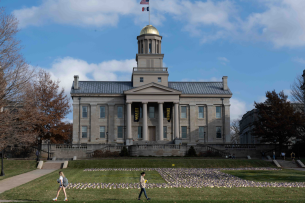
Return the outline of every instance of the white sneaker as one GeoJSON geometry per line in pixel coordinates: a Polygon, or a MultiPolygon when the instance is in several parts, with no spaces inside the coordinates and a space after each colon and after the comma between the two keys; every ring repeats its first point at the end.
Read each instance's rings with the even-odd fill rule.
{"type": "Polygon", "coordinates": [[[68,201],[68,199],[66,197],[64,201],[68,201]]]}
{"type": "Polygon", "coordinates": [[[53,201],[57,201],[57,198],[54,198],[53,201]]]}

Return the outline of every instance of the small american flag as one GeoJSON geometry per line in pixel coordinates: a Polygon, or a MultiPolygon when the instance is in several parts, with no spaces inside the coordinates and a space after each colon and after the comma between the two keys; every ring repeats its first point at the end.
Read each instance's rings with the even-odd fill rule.
{"type": "Polygon", "coordinates": [[[149,4],[149,0],[141,0],[140,4],[149,4]]]}

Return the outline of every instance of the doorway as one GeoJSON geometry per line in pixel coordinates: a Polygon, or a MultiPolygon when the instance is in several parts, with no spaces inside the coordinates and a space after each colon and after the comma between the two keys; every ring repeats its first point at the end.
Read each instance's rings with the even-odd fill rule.
{"type": "Polygon", "coordinates": [[[149,140],[150,141],[156,141],[156,127],[154,126],[149,126],[148,129],[148,134],[149,138],[148,136],[149,140]]]}

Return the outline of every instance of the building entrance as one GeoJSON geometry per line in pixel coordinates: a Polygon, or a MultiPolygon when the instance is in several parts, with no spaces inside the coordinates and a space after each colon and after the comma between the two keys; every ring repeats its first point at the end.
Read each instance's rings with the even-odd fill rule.
{"type": "Polygon", "coordinates": [[[149,141],[156,141],[156,127],[154,126],[149,126],[148,129],[148,137],[149,141]]]}

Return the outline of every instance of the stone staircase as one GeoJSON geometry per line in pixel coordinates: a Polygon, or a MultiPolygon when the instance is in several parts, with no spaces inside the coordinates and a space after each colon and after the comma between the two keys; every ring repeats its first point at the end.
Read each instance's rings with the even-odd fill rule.
{"type": "Polygon", "coordinates": [[[282,168],[299,168],[299,167],[296,162],[290,161],[281,160],[277,160],[277,161],[280,165],[282,168]]]}

